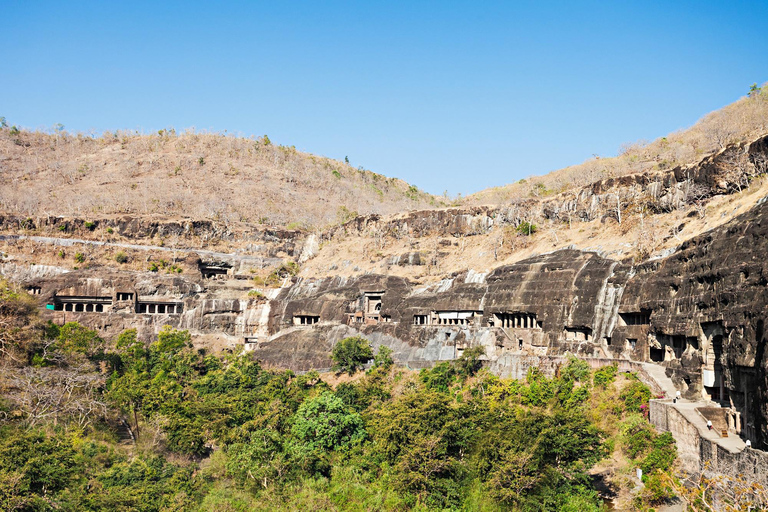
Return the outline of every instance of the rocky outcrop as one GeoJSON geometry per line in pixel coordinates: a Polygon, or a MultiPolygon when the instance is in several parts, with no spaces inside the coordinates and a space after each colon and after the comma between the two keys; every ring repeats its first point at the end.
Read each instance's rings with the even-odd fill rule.
{"type": "Polygon", "coordinates": [[[280,253],[285,253],[298,259],[303,252],[311,251],[312,244],[307,242],[307,234],[300,230],[291,230],[277,227],[257,226],[233,223],[224,223],[208,220],[184,219],[164,219],[156,216],[146,217],[126,215],[87,219],[56,216],[32,217],[22,217],[0,214],[0,230],[6,232],[45,233],[51,236],[77,235],[85,238],[97,231],[109,230],[117,237],[152,243],[152,239],[176,238],[184,245],[183,241],[207,242],[216,240],[249,242],[248,252],[274,258],[280,253]]]}
{"type": "Polygon", "coordinates": [[[739,419],[739,430],[760,446],[768,443],[768,361],[765,350],[768,272],[768,202],[762,201],[749,212],[704,235],[689,240],[668,257],[635,264],[611,260],[589,251],[563,250],[537,256],[484,273],[466,271],[453,274],[432,285],[418,285],[399,277],[379,275],[317,279],[296,278],[282,288],[249,295],[253,283],[239,279],[221,262],[200,266],[200,275],[176,275],[95,269],[59,273],[57,269],[42,268],[23,272],[14,264],[4,264],[3,273],[23,283],[53,309],[44,311],[53,321],[79,321],[101,330],[105,338],[136,327],[142,337],[152,338],[164,324],[191,331],[203,345],[208,336],[224,337],[224,346],[236,347],[247,337],[256,356],[268,363],[301,371],[330,366],[329,355],[334,342],[356,333],[392,349],[397,360],[414,368],[458,357],[470,346],[484,346],[487,365],[500,375],[520,376],[529,366],[569,353],[588,358],[641,362],[652,361],[664,366],[677,389],[690,399],[710,398],[732,407],[739,419]]]}
{"type": "MultiPolygon", "coordinates": [[[[592,251],[563,250],[542,254],[483,273],[467,270],[447,275],[439,282],[423,286],[404,278],[386,275],[285,280],[282,288],[250,293],[253,286],[241,259],[210,255],[196,264],[200,275],[175,275],[95,269],[59,273],[55,268],[24,269],[7,262],[0,269],[5,275],[23,283],[54,310],[44,310],[53,321],[76,320],[99,329],[108,338],[127,328],[137,328],[141,337],[152,338],[164,324],[190,330],[201,347],[215,337],[219,346],[234,348],[244,342],[265,363],[299,371],[330,367],[329,355],[335,342],[349,335],[363,335],[376,347],[386,344],[400,363],[418,368],[458,357],[469,347],[483,346],[487,366],[498,375],[521,377],[532,366],[549,368],[567,353],[594,360],[628,363],[654,362],[666,369],[666,376],[687,399],[711,399],[729,408],[734,429],[751,439],[755,446],[768,446],[768,356],[765,351],[768,304],[768,203],[762,199],[752,210],[705,234],[688,240],[666,257],[638,262],[612,260],[592,251]]],[[[690,168],[605,180],[570,195],[501,208],[480,207],[413,212],[393,217],[360,217],[324,236],[375,232],[383,236],[470,236],[488,231],[492,225],[530,218],[531,212],[551,218],[595,219],[608,214],[617,202],[647,201],[660,211],[693,201],[701,195],[735,191],[749,177],[765,171],[766,137],[749,143],[732,146],[690,168]]],[[[306,258],[316,253],[322,237],[314,236],[302,241],[288,233],[263,233],[261,237],[306,258]]],[[[416,251],[393,257],[392,265],[421,265],[428,256],[416,251]]]]}
{"type": "MultiPolygon", "coordinates": [[[[270,323],[271,340],[255,353],[287,362],[275,354],[299,345],[308,348],[313,364],[329,365],[321,355],[338,336],[335,326],[347,325],[344,335],[354,332],[394,349],[397,359],[412,366],[457,357],[467,346],[484,345],[488,363],[497,373],[518,375],[527,358],[571,353],[586,357],[655,362],[663,366],[683,395],[692,399],[709,398],[733,407],[740,419],[740,432],[763,446],[768,440],[768,361],[765,352],[768,270],[768,204],[763,200],[755,208],[718,229],[684,243],[673,255],[635,265],[607,259],[595,253],[567,250],[542,255],[499,268],[480,278],[470,271],[449,276],[436,285],[420,287],[400,278],[377,276],[296,281],[273,301],[270,323]],[[379,311],[366,311],[366,297],[381,297],[379,311]],[[324,340],[327,344],[297,342],[302,338],[324,340]],[[301,318],[315,319],[313,323],[296,327],[301,318]]],[[[310,368],[295,353],[289,361],[297,369],[310,368]]]]}
{"type": "Polygon", "coordinates": [[[636,174],[600,180],[576,190],[564,192],[552,197],[521,199],[510,205],[465,207],[431,210],[414,211],[395,216],[370,215],[358,217],[324,234],[322,238],[329,239],[347,236],[387,236],[396,238],[433,236],[458,237],[486,234],[495,226],[511,225],[516,226],[524,221],[555,220],[561,222],[591,221],[603,218],[618,218],[620,212],[644,211],[650,214],[665,213],[699,203],[715,195],[734,193],[743,190],[755,176],[764,174],[768,169],[768,136],[762,136],[751,141],[729,146],[715,154],[707,156],[694,165],[665,170],[650,170],[636,174]]]}

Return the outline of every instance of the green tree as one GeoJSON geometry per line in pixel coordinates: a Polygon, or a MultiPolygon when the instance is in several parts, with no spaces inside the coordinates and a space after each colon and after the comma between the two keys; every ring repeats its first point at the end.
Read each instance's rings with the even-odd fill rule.
{"type": "Polygon", "coordinates": [[[284,481],[293,468],[284,450],[284,439],[275,429],[267,428],[261,428],[251,433],[247,442],[233,443],[227,447],[227,455],[226,468],[229,473],[242,482],[254,481],[260,487],[267,488],[270,484],[284,481]]]}
{"type": "Polygon", "coordinates": [[[187,330],[177,330],[166,324],[158,334],[158,341],[153,346],[157,352],[165,354],[170,353],[176,353],[185,348],[191,348],[191,336],[187,330]]]}
{"type": "Polygon", "coordinates": [[[58,335],[57,345],[62,351],[72,353],[92,354],[99,349],[103,347],[103,341],[98,335],[96,331],[87,328],[76,322],[69,322],[59,328],[58,335]]]}
{"type": "Polygon", "coordinates": [[[465,350],[459,358],[455,362],[455,366],[457,374],[462,377],[465,378],[473,376],[479,371],[483,364],[479,358],[485,354],[485,348],[481,346],[476,346],[465,350]]]}
{"type": "Polygon", "coordinates": [[[365,438],[365,431],[363,421],[359,414],[349,411],[341,399],[332,392],[327,391],[316,397],[301,404],[294,417],[294,422],[291,431],[303,444],[307,449],[336,450],[360,442],[365,438]]]}
{"type": "Polygon", "coordinates": [[[424,383],[427,389],[443,392],[447,392],[450,387],[453,383],[456,375],[456,370],[454,366],[451,362],[446,361],[436,365],[430,369],[424,369],[419,373],[419,377],[422,383],[424,383]]]}
{"type": "Polygon", "coordinates": [[[518,234],[528,236],[532,235],[537,232],[538,228],[536,225],[527,221],[523,221],[515,228],[518,234]]]}
{"type": "Polygon", "coordinates": [[[394,364],[394,360],[392,357],[393,351],[388,347],[384,345],[380,345],[378,349],[377,353],[374,358],[373,368],[381,368],[387,370],[394,364]]]}
{"type": "Polygon", "coordinates": [[[338,373],[346,372],[350,375],[354,374],[363,365],[373,358],[373,353],[369,341],[359,336],[354,336],[340,340],[334,347],[332,351],[331,358],[333,362],[332,370],[338,373]]]}
{"type": "Polygon", "coordinates": [[[386,462],[391,466],[393,485],[399,492],[433,508],[443,509],[457,506],[461,482],[461,458],[475,432],[471,424],[465,421],[447,394],[421,388],[402,395],[371,412],[367,430],[374,441],[370,449],[372,458],[379,464],[386,462]]]}
{"type": "Polygon", "coordinates": [[[3,427],[0,431],[0,504],[4,510],[51,510],[59,508],[54,494],[65,489],[77,476],[77,465],[76,454],[69,441],[59,436],[52,437],[40,430],[24,431],[3,427]]]}

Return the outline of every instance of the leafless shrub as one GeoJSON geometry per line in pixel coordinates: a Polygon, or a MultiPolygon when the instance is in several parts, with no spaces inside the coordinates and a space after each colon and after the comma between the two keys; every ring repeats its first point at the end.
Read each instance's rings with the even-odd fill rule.
{"type": "Polygon", "coordinates": [[[106,132],[99,138],[73,136],[65,132],[53,134],[36,131],[23,131],[17,136],[29,147],[17,145],[7,129],[0,131],[0,154],[4,155],[4,186],[0,188],[0,208],[7,213],[34,216],[42,211],[85,217],[95,214],[126,213],[170,216],[179,215],[255,222],[267,218],[274,223],[300,222],[305,225],[323,226],[334,221],[334,213],[340,205],[346,205],[361,213],[391,213],[440,205],[439,200],[423,193],[412,195],[406,182],[377,175],[324,157],[308,155],[290,147],[267,144],[266,140],[186,130],[178,134],[173,128],[150,134],[141,134],[131,131],[106,132]]]}
{"type": "Polygon", "coordinates": [[[4,396],[23,413],[24,420],[30,427],[44,422],[58,422],[67,418],[80,428],[87,428],[96,418],[105,417],[107,410],[106,404],[100,396],[98,390],[103,384],[103,380],[90,363],[82,362],[78,365],[67,367],[55,367],[37,368],[28,366],[20,369],[8,369],[3,383],[8,390],[4,396]]]}

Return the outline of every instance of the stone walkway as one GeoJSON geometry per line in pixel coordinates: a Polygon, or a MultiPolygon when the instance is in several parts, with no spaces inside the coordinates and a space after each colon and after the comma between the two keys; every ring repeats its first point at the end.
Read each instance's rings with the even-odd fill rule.
{"type": "Polygon", "coordinates": [[[696,410],[696,408],[711,405],[711,403],[703,401],[691,401],[682,399],[672,406],[680,413],[693,425],[697,428],[701,437],[717,444],[732,453],[737,453],[742,451],[746,446],[744,441],[734,433],[730,432],[728,437],[721,437],[714,429],[709,430],[706,425],[706,421],[696,410]]]}
{"type": "Polygon", "coordinates": [[[666,397],[671,399],[675,397],[677,389],[671,379],[666,374],[666,368],[662,366],[650,363],[643,363],[642,366],[645,371],[657,384],[665,394],[666,397]]]}
{"type": "Polygon", "coordinates": [[[675,408],[690,423],[697,428],[700,436],[717,444],[732,453],[737,453],[745,449],[745,441],[733,433],[729,433],[729,437],[722,437],[713,429],[708,429],[705,418],[695,410],[700,407],[713,406],[712,402],[703,400],[693,401],[685,399],[681,399],[672,404],[672,400],[676,395],[676,388],[673,382],[666,374],[666,367],[650,363],[644,363],[643,367],[646,372],[666,394],[667,404],[675,408]]]}

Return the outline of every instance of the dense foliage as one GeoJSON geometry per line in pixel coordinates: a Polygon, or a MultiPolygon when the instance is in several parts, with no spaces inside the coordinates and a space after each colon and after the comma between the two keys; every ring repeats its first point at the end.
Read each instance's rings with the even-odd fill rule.
{"type": "Polygon", "coordinates": [[[340,372],[346,372],[351,375],[374,357],[373,352],[367,340],[358,336],[341,339],[334,347],[331,354],[331,358],[334,362],[332,370],[340,372]]]}
{"type": "MultiPolygon", "coordinates": [[[[594,371],[574,357],[551,379],[532,367],[524,381],[501,379],[480,369],[481,349],[466,350],[459,360],[416,373],[393,366],[389,350],[379,350],[371,369],[332,387],[313,372],[302,375],[266,370],[248,355],[210,355],[192,348],[189,333],[166,327],[152,344],[143,343],[131,329],[107,344],[94,332],[74,323],[60,327],[36,321],[24,298],[4,288],[0,314],[24,320],[2,330],[8,340],[0,384],[0,510],[476,510],[600,510],[601,502],[589,476],[589,469],[609,453],[617,440],[648,474],[669,469],[676,454],[669,438],[655,433],[641,415],[630,412],[645,395],[631,379],[624,401],[614,386],[615,370],[594,371]],[[72,382],[67,395],[30,399],[36,387],[51,382],[72,382]],[[613,437],[606,427],[624,419],[622,430],[613,437]],[[39,408],[46,407],[51,413],[41,417],[39,408]]],[[[355,339],[352,353],[365,352],[371,349],[365,340],[355,339]]]]}

